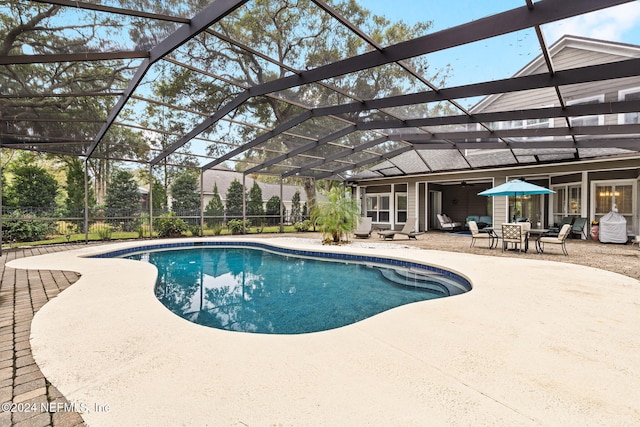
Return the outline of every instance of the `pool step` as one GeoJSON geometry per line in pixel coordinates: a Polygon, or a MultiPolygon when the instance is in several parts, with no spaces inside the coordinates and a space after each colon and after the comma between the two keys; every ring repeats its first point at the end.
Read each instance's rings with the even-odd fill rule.
{"type": "Polygon", "coordinates": [[[438,275],[437,279],[434,277],[426,275],[414,273],[404,270],[399,270],[384,268],[378,268],[381,275],[387,280],[397,285],[422,289],[436,293],[440,295],[447,296],[452,295],[448,286],[440,282],[442,277],[438,275]]]}

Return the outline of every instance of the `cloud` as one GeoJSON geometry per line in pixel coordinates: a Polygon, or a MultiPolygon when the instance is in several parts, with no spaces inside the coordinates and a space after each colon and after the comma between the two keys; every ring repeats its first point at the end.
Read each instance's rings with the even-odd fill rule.
{"type": "Polygon", "coordinates": [[[640,40],[625,40],[625,36],[633,29],[640,27],[640,2],[636,1],[626,4],[594,12],[547,25],[544,29],[546,39],[549,44],[553,43],[563,35],[567,34],[605,40],[636,43],[640,43],[640,40]]]}

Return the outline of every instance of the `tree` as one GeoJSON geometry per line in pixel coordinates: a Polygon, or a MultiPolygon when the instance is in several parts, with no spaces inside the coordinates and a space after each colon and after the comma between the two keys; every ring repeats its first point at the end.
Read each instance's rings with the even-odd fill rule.
{"type": "MultiPolygon", "coordinates": [[[[149,147],[143,138],[140,134],[129,129],[118,127],[114,127],[108,132],[104,142],[97,145],[94,155],[88,162],[91,171],[94,178],[95,184],[96,197],[99,203],[104,202],[106,195],[106,190],[109,185],[109,180],[113,175],[114,168],[117,168],[118,162],[111,159],[144,159],[149,151],[149,147]]],[[[102,108],[108,110],[111,108],[106,106],[102,108]]]]}
{"type": "MultiPolygon", "coordinates": [[[[161,76],[153,82],[152,90],[156,99],[162,100],[162,104],[147,103],[142,113],[142,126],[152,129],[162,129],[164,132],[150,133],[149,143],[156,148],[163,150],[170,146],[179,135],[183,135],[198,124],[195,120],[195,116],[181,109],[167,108],[166,105],[186,105],[191,110],[202,95],[192,91],[189,79],[194,73],[189,70],[163,62],[159,67],[161,76]]],[[[169,188],[169,183],[186,168],[198,166],[197,158],[187,154],[180,154],[175,152],[163,158],[159,165],[162,171],[162,176],[165,187],[169,188]]],[[[180,152],[188,152],[190,143],[186,143],[180,152]]]]}
{"type": "Polygon", "coordinates": [[[206,222],[209,227],[215,227],[221,223],[224,215],[224,205],[219,194],[218,188],[216,183],[214,181],[213,194],[212,199],[207,203],[205,210],[205,216],[210,217],[205,219],[206,222]]]}
{"type": "Polygon", "coordinates": [[[38,166],[32,165],[28,155],[21,157],[10,169],[13,175],[13,179],[10,186],[7,189],[7,199],[14,207],[23,208],[34,208],[38,211],[53,211],[57,205],[55,201],[58,188],[58,184],[54,177],[44,169],[38,166]]]}
{"type": "MultiPolygon", "coordinates": [[[[279,196],[272,196],[268,201],[266,207],[266,214],[268,218],[268,223],[272,225],[277,225],[280,221],[280,214],[281,202],[279,196]]],[[[283,207],[283,217],[286,211],[283,207]]]]}
{"type": "Polygon", "coordinates": [[[200,196],[198,193],[198,184],[196,176],[192,173],[188,172],[184,172],[175,178],[171,187],[172,205],[172,211],[179,215],[199,215],[200,203],[200,196]]]}
{"type": "MultiPolygon", "coordinates": [[[[0,134],[19,135],[14,139],[21,140],[24,136],[42,141],[53,140],[63,140],[71,144],[78,143],[93,139],[102,124],[95,121],[102,122],[117,100],[112,93],[126,87],[138,66],[138,60],[133,59],[94,61],[71,61],[53,64],[46,63],[14,64],[0,67],[0,79],[4,93],[12,95],[9,99],[3,101],[0,117],[13,117],[19,119],[14,122],[0,120],[0,134]],[[96,94],[89,96],[67,96],[73,94],[96,94]]],[[[79,10],[58,5],[3,1],[0,28],[0,56],[78,54],[122,49],[109,39],[114,31],[119,32],[123,22],[113,19],[112,15],[79,10]]],[[[107,182],[113,169],[113,158],[126,159],[140,159],[146,156],[148,146],[142,137],[142,131],[135,131],[121,127],[113,127],[98,146],[89,164],[93,176],[98,200],[103,204],[107,182]]],[[[131,27],[132,31],[145,20],[136,20],[131,27]]],[[[123,111],[121,119],[128,113],[123,111]]],[[[77,144],[79,155],[81,145],[77,144]]]]}
{"type": "Polygon", "coordinates": [[[226,195],[226,208],[227,220],[234,219],[242,219],[243,209],[243,187],[239,180],[234,179],[230,185],[226,195]]]}
{"type": "MultiPolygon", "coordinates": [[[[72,158],[67,163],[66,167],[67,171],[66,182],[66,188],[67,196],[65,200],[67,215],[72,216],[79,216],[83,214],[85,203],[85,196],[84,173],[83,162],[76,158],[72,158]]],[[[87,187],[88,193],[88,206],[92,208],[95,204],[95,200],[92,187],[89,181],[87,187]]]]}
{"type": "Polygon", "coordinates": [[[247,203],[247,215],[257,224],[262,223],[264,219],[265,210],[264,209],[264,202],[262,196],[262,190],[257,181],[254,181],[253,185],[249,192],[249,199],[247,203]]]}
{"type": "MultiPolygon", "coordinates": [[[[82,161],[77,158],[72,158],[67,161],[66,191],[67,195],[65,201],[65,205],[68,216],[72,216],[79,217],[84,215],[85,201],[85,185],[84,181],[85,175],[82,161]]],[[[87,184],[87,202],[89,208],[95,206],[95,200],[92,187],[90,181],[87,184]]],[[[74,223],[77,228],[83,230],[84,220],[75,220],[74,223]]]]}
{"type": "MultiPolygon", "coordinates": [[[[216,30],[229,39],[239,41],[237,45],[226,42],[224,38],[200,38],[189,45],[188,51],[202,69],[215,70],[224,77],[238,83],[239,88],[250,87],[285,77],[291,73],[291,69],[277,64],[287,64],[297,70],[309,70],[345,58],[356,56],[371,47],[365,41],[345,26],[337,24],[333,18],[310,0],[257,0],[236,11],[234,19],[219,21],[216,30]],[[255,54],[243,49],[244,44],[272,58],[274,62],[257,60],[255,54]]],[[[341,102],[346,103],[426,90],[425,84],[398,66],[383,66],[335,77],[326,82],[287,89],[287,98],[305,104],[309,108],[341,102]]],[[[383,17],[375,15],[354,1],[343,1],[330,4],[337,13],[371,36],[374,42],[381,46],[393,45],[428,33],[434,23],[424,20],[412,26],[402,22],[394,23],[383,17]]],[[[253,116],[257,124],[270,129],[305,112],[298,104],[285,102],[276,97],[252,97],[229,116],[253,116]]],[[[214,87],[211,79],[201,76],[187,79],[182,75],[176,75],[172,83],[183,88],[175,93],[196,94],[199,103],[210,105],[206,111],[217,111],[234,96],[233,87],[214,87]]],[[[287,152],[299,147],[299,141],[294,138],[273,138],[263,144],[264,150],[249,150],[244,153],[245,160],[255,163],[263,162],[270,151],[287,152]]],[[[435,85],[443,85],[450,72],[450,66],[436,71],[430,68],[425,56],[404,60],[403,65],[412,69],[435,85]]],[[[296,133],[323,136],[347,125],[327,116],[304,121],[296,127],[296,133]]],[[[247,126],[224,135],[226,143],[241,143],[255,138],[265,131],[260,128],[247,126]]],[[[449,104],[389,110],[384,113],[399,118],[430,116],[429,111],[449,104]]],[[[340,116],[346,120],[357,121],[375,117],[376,111],[357,111],[340,116]]],[[[311,210],[315,202],[315,187],[313,179],[305,179],[303,184],[311,210]]],[[[352,133],[342,138],[344,147],[355,147],[361,144],[362,134],[352,133]]],[[[335,152],[337,147],[325,144],[314,147],[314,154],[325,157],[335,152]]],[[[210,155],[222,154],[227,148],[220,144],[211,144],[208,150],[210,155]]],[[[349,156],[350,161],[366,160],[371,154],[357,151],[349,156]]],[[[387,141],[377,148],[389,151],[398,146],[399,142],[387,141]]],[[[217,134],[210,139],[219,139],[217,134]]]]}
{"type": "Polygon", "coordinates": [[[302,219],[302,215],[300,203],[300,193],[297,189],[292,198],[291,215],[291,222],[296,223],[301,221],[302,219]]]}
{"type": "Polygon", "coordinates": [[[2,206],[15,206],[15,202],[10,198],[9,185],[6,178],[5,173],[5,166],[0,169],[0,178],[2,182],[1,188],[2,194],[2,206]]]}
{"type": "Polygon", "coordinates": [[[323,192],[327,195],[326,200],[318,203],[312,212],[312,221],[319,226],[325,240],[335,243],[346,240],[347,234],[353,232],[356,228],[359,211],[357,201],[344,189],[340,187],[333,187],[327,192],[323,192]]]}
{"type": "Polygon", "coordinates": [[[131,172],[124,170],[116,170],[111,177],[110,184],[106,191],[106,211],[108,222],[113,225],[122,225],[123,231],[134,231],[139,224],[140,202],[140,196],[137,184],[135,181],[131,172]]]}
{"type": "Polygon", "coordinates": [[[167,191],[166,188],[161,181],[154,177],[152,188],[152,208],[154,213],[163,213],[167,211],[168,203],[167,191]]]}

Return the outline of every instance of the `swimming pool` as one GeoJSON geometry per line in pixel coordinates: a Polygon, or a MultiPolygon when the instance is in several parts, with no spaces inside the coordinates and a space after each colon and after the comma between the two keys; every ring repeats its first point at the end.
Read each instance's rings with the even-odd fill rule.
{"type": "Polygon", "coordinates": [[[210,245],[175,248],[167,247],[147,247],[109,255],[148,262],[159,268],[155,295],[170,311],[194,323],[225,330],[272,334],[299,334],[331,329],[354,323],[400,305],[464,293],[472,288],[467,280],[451,272],[412,262],[382,258],[309,251],[294,251],[256,243],[248,245],[210,245]]]}

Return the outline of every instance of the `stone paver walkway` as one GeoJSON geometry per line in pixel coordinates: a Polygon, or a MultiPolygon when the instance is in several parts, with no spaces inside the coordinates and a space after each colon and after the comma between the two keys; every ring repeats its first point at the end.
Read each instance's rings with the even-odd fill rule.
{"type": "Polygon", "coordinates": [[[6,262],[19,258],[77,248],[81,245],[62,245],[18,250],[4,251],[0,259],[0,401],[2,405],[0,412],[0,427],[10,426],[21,427],[42,427],[46,426],[61,427],[84,426],[85,424],[80,414],[71,410],[72,406],[57,389],[48,382],[33,359],[29,341],[31,324],[34,314],[45,304],[77,280],[79,276],[72,272],[29,270],[17,270],[5,266],[6,262]]]}

